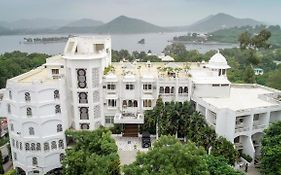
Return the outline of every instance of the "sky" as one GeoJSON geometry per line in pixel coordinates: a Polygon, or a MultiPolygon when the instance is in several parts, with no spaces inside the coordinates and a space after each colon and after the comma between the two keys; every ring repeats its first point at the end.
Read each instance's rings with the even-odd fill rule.
{"type": "Polygon", "coordinates": [[[90,18],[107,22],[118,16],[122,15],[142,19],[157,25],[164,26],[188,25],[211,14],[226,13],[241,18],[251,18],[270,24],[277,24],[281,25],[281,0],[0,0],[0,21],[13,21],[21,19],[47,18],[54,19],[75,20],[83,18],[90,18]]]}

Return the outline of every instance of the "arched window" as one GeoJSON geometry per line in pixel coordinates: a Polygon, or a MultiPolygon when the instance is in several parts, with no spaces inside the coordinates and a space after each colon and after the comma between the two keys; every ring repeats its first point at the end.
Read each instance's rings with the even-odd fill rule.
{"type": "Polygon", "coordinates": [[[38,161],[37,157],[33,157],[32,160],[32,165],[34,166],[38,165],[38,161]]]}
{"type": "Polygon", "coordinates": [[[22,149],[22,142],[21,141],[19,146],[21,151],[22,149]]]}
{"type": "Polygon", "coordinates": [[[80,92],[78,96],[79,96],[79,103],[88,103],[88,94],[85,92],[80,92]]]}
{"type": "Polygon", "coordinates": [[[62,129],[62,124],[58,124],[57,127],[57,132],[62,132],[63,128],[62,129]]]}
{"type": "Polygon", "coordinates": [[[61,110],[60,105],[56,105],[55,108],[55,113],[61,113],[61,110]]]}
{"type": "Polygon", "coordinates": [[[159,93],[164,93],[164,87],[161,86],[159,90],[159,93]]]}
{"type": "Polygon", "coordinates": [[[45,142],[44,145],[44,150],[46,151],[50,149],[49,143],[47,142],[45,142]]]}
{"type": "Polygon", "coordinates": [[[51,144],[51,149],[57,149],[57,146],[56,141],[52,141],[51,144]]]}
{"type": "Polygon", "coordinates": [[[29,143],[25,143],[25,150],[28,151],[30,150],[30,144],[29,143]]]}
{"type": "Polygon", "coordinates": [[[133,102],[134,101],[130,100],[128,102],[128,107],[133,107],[133,102]]]}
{"type": "Polygon", "coordinates": [[[171,87],[171,93],[174,93],[174,87],[171,87]]]}
{"type": "Polygon", "coordinates": [[[60,97],[59,90],[55,90],[54,93],[54,99],[59,99],[60,97]]]}
{"type": "Polygon", "coordinates": [[[60,155],[60,162],[62,162],[64,160],[65,156],[62,152],[60,155]]]}
{"type": "Polygon", "coordinates": [[[183,88],[181,87],[179,87],[178,92],[179,94],[183,93],[183,88]]]}
{"type": "Polygon", "coordinates": [[[165,87],[165,93],[170,93],[170,87],[165,87]]]}
{"type": "Polygon", "coordinates": [[[83,123],[80,125],[81,129],[89,129],[89,124],[87,123],[83,123]]]}
{"type": "Polygon", "coordinates": [[[184,87],[184,93],[188,93],[188,87],[184,87]]]}
{"type": "Polygon", "coordinates": [[[29,106],[28,108],[27,106],[26,111],[27,116],[32,116],[32,110],[29,106]]]}
{"type": "Polygon", "coordinates": [[[88,120],[89,119],[89,115],[88,111],[89,111],[88,107],[81,107],[79,108],[80,112],[80,119],[83,120],[88,120]]]}
{"type": "Polygon", "coordinates": [[[41,144],[40,143],[36,143],[36,150],[39,151],[41,150],[41,144]]]}
{"type": "Polygon", "coordinates": [[[30,102],[31,101],[31,97],[29,92],[25,92],[25,100],[26,102],[30,102]]]}
{"type": "Polygon", "coordinates": [[[59,148],[64,149],[64,145],[63,140],[59,140],[59,148]]]}
{"type": "Polygon", "coordinates": [[[138,107],[138,101],[136,100],[134,100],[134,104],[133,105],[134,107],[138,107]]]}
{"type": "Polygon", "coordinates": [[[127,107],[127,101],[125,100],[123,100],[123,104],[122,102],[123,107],[127,107]]]}
{"type": "Polygon", "coordinates": [[[31,150],[34,151],[35,151],[35,143],[31,143],[31,150]]]}
{"type": "Polygon", "coordinates": [[[29,135],[35,135],[35,132],[33,127],[29,127],[29,135]]]}
{"type": "Polygon", "coordinates": [[[150,100],[148,100],[148,107],[152,107],[152,101],[150,100]]]}

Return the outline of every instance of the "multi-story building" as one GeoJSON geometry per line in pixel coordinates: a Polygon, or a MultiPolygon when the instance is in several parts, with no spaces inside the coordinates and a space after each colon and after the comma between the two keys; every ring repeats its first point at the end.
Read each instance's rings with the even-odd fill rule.
{"type": "Polygon", "coordinates": [[[208,63],[160,62],[155,63],[148,62],[144,63],[136,62],[131,63],[126,61],[111,63],[111,42],[109,37],[102,38],[94,37],[72,37],[67,43],[64,51],[64,55],[48,58],[45,64],[31,71],[11,79],[7,81],[6,89],[0,90],[0,115],[8,117],[10,137],[14,167],[23,172],[30,174],[38,173],[43,174],[61,167],[61,163],[66,145],[64,131],[69,128],[80,130],[93,130],[101,126],[111,126],[115,124],[122,124],[124,128],[123,136],[138,136],[138,126],[144,123],[144,111],[153,108],[158,97],[161,96],[164,102],[175,101],[192,101],[195,105],[197,110],[205,116],[208,123],[213,126],[217,133],[225,137],[236,145],[237,149],[253,157],[260,155],[260,139],[263,134],[263,130],[272,122],[281,120],[281,112],[280,91],[257,85],[241,85],[231,84],[226,77],[226,71],[230,68],[222,54],[218,53],[211,57],[208,63]]]}

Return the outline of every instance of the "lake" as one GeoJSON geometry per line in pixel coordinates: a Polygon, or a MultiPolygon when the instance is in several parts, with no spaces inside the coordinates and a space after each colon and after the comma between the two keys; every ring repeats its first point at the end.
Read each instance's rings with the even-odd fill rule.
{"type": "MultiPolygon", "coordinates": [[[[115,34],[111,35],[112,45],[112,49],[117,50],[126,49],[130,51],[130,52],[135,51],[146,51],[151,50],[155,54],[160,54],[167,45],[172,44],[169,42],[174,36],[178,36],[186,34],[186,32],[177,32],[175,33],[159,33],[137,34],[115,34]],[[145,44],[138,44],[137,42],[144,38],[145,40],[145,44]]],[[[24,52],[33,53],[33,52],[46,53],[52,55],[58,54],[62,54],[63,50],[64,50],[65,42],[42,44],[44,43],[30,44],[23,44],[24,38],[47,37],[53,37],[68,36],[66,35],[59,35],[54,34],[50,35],[18,35],[0,36],[0,53],[9,52],[17,50],[24,52]]],[[[214,49],[216,50],[220,48],[228,48],[237,47],[237,44],[214,44],[210,45],[202,44],[186,44],[186,48],[189,50],[197,49],[199,52],[204,53],[210,50],[214,49]]],[[[88,34],[86,35],[92,35],[88,34]]],[[[93,35],[97,34],[92,34],[93,35]]]]}

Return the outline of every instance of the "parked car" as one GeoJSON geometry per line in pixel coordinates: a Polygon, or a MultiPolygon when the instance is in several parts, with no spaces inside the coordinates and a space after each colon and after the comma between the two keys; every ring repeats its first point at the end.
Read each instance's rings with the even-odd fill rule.
{"type": "Polygon", "coordinates": [[[142,135],[142,146],[143,148],[147,148],[151,147],[151,142],[150,133],[148,132],[143,132],[142,135]]]}

